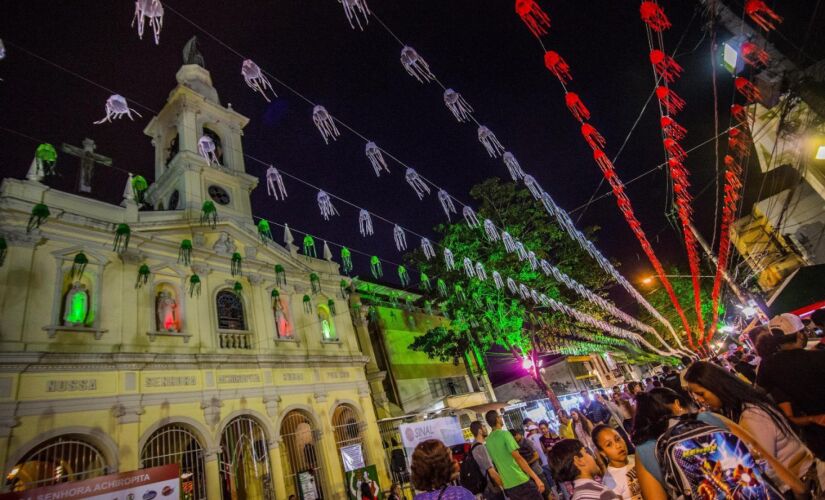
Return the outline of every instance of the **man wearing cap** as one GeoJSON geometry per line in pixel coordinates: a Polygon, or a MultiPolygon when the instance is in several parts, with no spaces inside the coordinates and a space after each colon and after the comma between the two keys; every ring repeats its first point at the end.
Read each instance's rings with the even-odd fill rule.
{"type": "Polygon", "coordinates": [[[775,316],[769,323],[772,338],[780,348],[778,352],[762,360],[757,376],[757,385],[769,392],[784,414],[793,422],[801,427],[803,439],[811,450],[821,459],[825,459],[825,370],[825,351],[804,350],[807,338],[803,331],[804,325],[798,316],[788,313],[775,316]]]}

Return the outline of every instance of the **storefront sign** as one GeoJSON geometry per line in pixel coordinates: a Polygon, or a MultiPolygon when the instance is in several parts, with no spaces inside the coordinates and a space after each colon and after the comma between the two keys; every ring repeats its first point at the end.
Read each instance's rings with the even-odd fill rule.
{"type": "Polygon", "coordinates": [[[446,446],[452,446],[464,443],[463,432],[456,416],[431,419],[419,422],[399,425],[399,430],[401,434],[404,447],[411,451],[407,455],[411,457],[411,452],[420,442],[430,439],[436,439],[441,440],[446,446]]]}
{"type": "Polygon", "coordinates": [[[104,476],[88,480],[68,482],[57,485],[17,492],[1,494],[0,500],[110,500],[116,498],[124,499],[131,498],[138,500],[171,500],[180,498],[180,491],[179,468],[176,463],[163,466],[104,476]]]}
{"type": "Polygon", "coordinates": [[[318,500],[319,496],[316,481],[312,471],[305,471],[297,473],[298,490],[301,500],[318,500]]]}
{"type": "Polygon", "coordinates": [[[346,472],[365,467],[362,447],[360,443],[340,448],[344,470],[346,472]]]}

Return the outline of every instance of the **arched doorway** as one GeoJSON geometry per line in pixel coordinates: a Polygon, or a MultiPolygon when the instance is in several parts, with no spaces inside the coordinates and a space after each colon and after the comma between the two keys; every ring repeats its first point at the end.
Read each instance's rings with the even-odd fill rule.
{"type": "MultiPolygon", "coordinates": [[[[352,405],[344,403],[337,406],[332,414],[332,425],[336,446],[341,463],[344,478],[348,472],[360,468],[362,463],[366,465],[370,464],[363,445],[363,435],[364,425],[358,413],[352,405]]],[[[347,490],[352,492],[356,497],[365,498],[377,498],[378,494],[376,482],[362,482],[360,477],[353,475],[351,483],[346,485],[347,490]],[[366,487],[366,491],[361,490],[366,487]]]]}
{"type": "Polygon", "coordinates": [[[282,421],[280,430],[282,442],[280,449],[285,471],[290,472],[285,479],[286,490],[288,495],[294,494],[299,498],[306,499],[314,494],[315,498],[323,498],[325,489],[323,482],[320,444],[318,438],[318,432],[314,427],[312,419],[303,410],[293,410],[286,414],[282,421]]]}
{"type": "Polygon", "coordinates": [[[274,500],[274,490],[266,435],[261,425],[254,419],[248,416],[239,416],[229,421],[221,435],[221,450],[220,469],[222,481],[222,496],[224,500],[274,500]]]}
{"type": "Polygon", "coordinates": [[[174,423],[165,425],[152,433],[143,446],[141,452],[141,468],[146,468],[172,464],[178,464],[180,468],[182,498],[186,500],[199,500],[206,499],[206,483],[204,463],[205,453],[201,443],[197,436],[183,425],[174,423]]]}
{"type": "Polygon", "coordinates": [[[102,452],[96,447],[84,439],[84,436],[68,434],[50,439],[40,444],[28,453],[6,474],[6,488],[11,491],[22,491],[34,488],[49,486],[66,482],[84,480],[106,475],[109,471],[107,462],[102,452]]]}

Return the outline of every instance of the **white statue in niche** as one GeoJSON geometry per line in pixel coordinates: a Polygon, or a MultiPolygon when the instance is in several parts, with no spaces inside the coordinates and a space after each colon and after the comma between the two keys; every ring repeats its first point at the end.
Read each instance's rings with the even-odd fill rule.
{"type": "Polygon", "coordinates": [[[64,325],[73,327],[80,326],[84,326],[89,312],[89,294],[87,290],[86,285],[80,282],[74,282],[71,288],[66,295],[64,305],[64,315],[63,319],[64,325]]]}
{"type": "Polygon", "coordinates": [[[156,306],[157,322],[159,330],[171,332],[178,332],[179,328],[177,308],[177,303],[173,295],[169,292],[165,291],[160,291],[157,297],[156,306]]]}
{"type": "Polygon", "coordinates": [[[213,246],[213,250],[219,254],[224,255],[230,255],[236,251],[236,247],[231,237],[228,233],[224,231],[220,235],[218,239],[213,246]]]}

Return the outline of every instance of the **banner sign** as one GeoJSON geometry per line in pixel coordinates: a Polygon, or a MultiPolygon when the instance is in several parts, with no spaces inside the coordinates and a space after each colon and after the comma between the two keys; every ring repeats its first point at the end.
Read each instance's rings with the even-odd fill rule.
{"type": "Polygon", "coordinates": [[[363,452],[361,443],[345,446],[340,448],[340,451],[345,472],[346,472],[365,467],[363,452]]]}
{"type": "Polygon", "coordinates": [[[384,497],[378,482],[378,476],[375,464],[365,467],[346,472],[346,478],[348,500],[380,500],[384,497]]]}
{"type": "Polygon", "coordinates": [[[410,450],[414,449],[419,443],[429,439],[437,439],[443,442],[448,447],[462,444],[465,442],[460,424],[456,416],[431,419],[407,424],[400,424],[399,429],[401,434],[404,447],[410,450]]]}
{"type": "Polygon", "coordinates": [[[103,476],[87,480],[66,482],[57,485],[4,494],[0,494],[0,500],[110,500],[114,498],[126,499],[131,498],[138,500],[171,500],[180,498],[180,491],[179,468],[177,464],[169,465],[103,476]]]}

